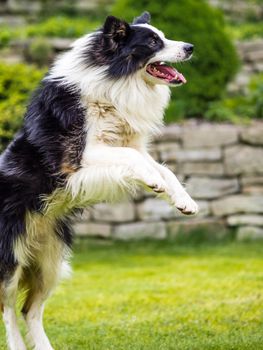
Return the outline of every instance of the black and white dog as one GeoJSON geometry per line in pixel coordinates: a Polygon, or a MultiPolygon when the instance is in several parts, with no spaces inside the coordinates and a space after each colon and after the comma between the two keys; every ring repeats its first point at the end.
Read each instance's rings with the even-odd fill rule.
{"type": "Polygon", "coordinates": [[[19,331],[15,311],[15,304],[18,291],[24,289],[26,295],[22,311],[24,315],[33,347],[38,350],[53,350],[42,326],[42,317],[45,301],[67,268],[67,259],[72,241],[68,217],[76,210],[98,202],[116,200],[124,193],[132,193],[139,185],[143,185],[166,197],[169,202],[185,214],[195,214],[198,208],[171,171],[154,161],[147,152],[147,145],[151,137],[162,125],[164,110],[169,100],[169,87],[186,83],[184,76],[166,62],[179,62],[190,58],[193,50],[193,44],[168,40],[161,31],[150,25],[150,15],[146,12],[129,24],[112,16],[108,17],[101,29],[76,41],[71,48],[58,59],[42,82],[27,110],[22,129],[0,158],[0,303],[6,328],[8,344],[11,350],[25,350],[26,346],[19,331]]]}

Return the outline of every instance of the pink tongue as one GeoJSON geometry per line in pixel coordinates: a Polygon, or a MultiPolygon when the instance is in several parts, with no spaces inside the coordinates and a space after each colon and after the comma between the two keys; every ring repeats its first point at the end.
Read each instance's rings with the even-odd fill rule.
{"type": "Polygon", "coordinates": [[[175,70],[171,67],[162,65],[157,65],[159,66],[156,66],[158,70],[165,74],[169,74],[173,77],[177,76],[176,75],[176,74],[175,70]]]}
{"type": "Polygon", "coordinates": [[[186,80],[184,76],[172,67],[164,65],[159,65],[155,67],[160,71],[165,74],[169,74],[170,75],[174,78],[177,76],[183,83],[186,83],[186,80]]]}

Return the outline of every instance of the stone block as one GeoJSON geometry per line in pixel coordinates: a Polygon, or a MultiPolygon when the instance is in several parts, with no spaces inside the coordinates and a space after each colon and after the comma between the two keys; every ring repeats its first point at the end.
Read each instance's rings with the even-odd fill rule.
{"type": "Polygon", "coordinates": [[[72,39],[64,38],[54,38],[49,40],[53,48],[58,51],[63,51],[69,48],[73,41],[72,39]]]}
{"type": "Polygon", "coordinates": [[[263,185],[263,175],[256,176],[252,175],[253,176],[242,176],[241,181],[242,186],[259,185],[263,185]]]}
{"type": "Polygon", "coordinates": [[[165,141],[163,142],[172,141],[181,141],[182,137],[182,126],[177,124],[170,124],[166,126],[164,126],[161,130],[161,134],[155,137],[155,141],[159,142],[160,141],[165,141]]]}
{"type": "Polygon", "coordinates": [[[212,213],[216,216],[224,216],[233,214],[244,213],[263,213],[263,196],[236,195],[216,200],[211,203],[212,213]]]}
{"type": "MultiPolygon", "coordinates": [[[[171,205],[167,202],[161,199],[155,198],[148,198],[143,202],[139,204],[137,208],[138,214],[139,219],[144,221],[161,220],[161,219],[168,220],[176,218],[186,218],[186,216],[180,212],[177,208],[171,205]]],[[[199,218],[208,216],[211,212],[209,202],[201,200],[202,201],[197,201],[198,207],[199,207],[199,211],[197,215],[199,218]]]]}
{"type": "Polygon", "coordinates": [[[194,150],[186,149],[179,149],[176,153],[176,160],[179,162],[201,162],[203,161],[208,162],[213,161],[217,161],[221,160],[222,156],[222,152],[220,148],[210,148],[208,149],[192,149],[194,150]]]}
{"type": "Polygon", "coordinates": [[[180,173],[180,169],[179,165],[175,162],[165,162],[166,166],[178,177],[179,181],[183,181],[184,180],[184,176],[181,174],[180,173]],[[179,178],[180,176],[180,180],[179,178]]]}
{"type": "Polygon", "coordinates": [[[250,186],[245,186],[242,188],[242,192],[245,194],[247,194],[262,195],[263,197],[263,186],[257,185],[248,185],[250,186]]]}
{"type": "Polygon", "coordinates": [[[263,72],[263,61],[261,62],[255,62],[254,65],[255,72],[259,73],[263,72]]]}
{"type": "Polygon", "coordinates": [[[243,92],[245,90],[247,90],[247,87],[241,86],[237,84],[235,80],[232,81],[227,84],[227,92],[230,94],[235,94],[243,92]]]}
{"type": "Polygon", "coordinates": [[[38,13],[41,11],[41,3],[40,1],[36,1],[24,0],[25,1],[17,0],[10,0],[7,2],[8,8],[8,10],[12,13],[26,13],[27,15],[31,14],[38,13]]]}
{"type": "Polygon", "coordinates": [[[246,240],[263,240],[263,228],[255,226],[241,226],[243,227],[239,227],[237,231],[237,240],[241,241],[246,240]]]}
{"type": "Polygon", "coordinates": [[[241,139],[247,143],[254,145],[263,145],[263,123],[255,123],[253,126],[244,128],[241,133],[241,139]]]}
{"type": "MultiPolygon", "coordinates": [[[[17,27],[21,27],[26,25],[26,20],[23,16],[13,15],[5,15],[0,17],[0,25],[12,27],[12,28],[17,27]]],[[[2,12],[0,9],[0,13],[2,12]]],[[[2,3],[1,6],[3,6],[2,3]]]]}
{"type": "Polygon", "coordinates": [[[8,64],[15,64],[20,63],[24,61],[24,59],[22,55],[22,54],[13,53],[12,51],[12,53],[8,53],[6,54],[2,53],[1,56],[1,61],[2,61],[8,64]]]}
{"type": "Polygon", "coordinates": [[[105,224],[89,222],[88,223],[82,222],[78,222],[80,223],[76,223],[72,226],[77,236],[97,236],[105,238],[109,238],[111,235],[112,228],[110,224],[105,224]]]}
{"type": "Polygon", "coordinates": [[[187,190],[192,197],[199,199],[209,199],[218,198],[224,196],[228,194],[232,194],[238,192],[239,188],[239,184],[237,178],[231,179],[219,179],[204,177],[191,177],[187,183],[187,190]]]}
{"type": "Polygon", "coordinates": [[[218,162],[185,162],[187,163],[183,163],[180,167],[180,172],[184,174],[185,175],[214,175],[218,176],[223,175],[224,171],[223,164],[218,162]]]}
{"type": "Polygon", "coordinates": [[[94,220],[102,222],[111,222],[115,223],[120,222],[127,222],[132,221],[134,220],[136,215],[135,212],[135,207],[133,203],[131,202],[126,202],[128,201],[114,204],[102,203],[93,206],[92,216],[94,220]]]}
{"type": "Polygon", "coordinates": [[[243,53],[251,52],[259,50],[259,51],[263,50],[263,39],[259,38],[258,39],[242,41],[237,43],[238,49],[240,51],[245,52],[243,53]]]}
{"type": "Polygon", "coordinates": [[[253,175],[263,173],[263,148],[247,146],[240,146],[236,145],[236,146],[227,147],[225,150],[224,159],[225,169],[227,174],[231,175],[244,174],[253,174],[253,175]]]}
{"type": "Polygon", "coordinates": [[[246,215],[235,215],[227,217],[227,222],[229,226],[239,226],[243,225],[256,226],[263,226],[263,216],[261,215],[248,215],[244,214],[246,215]]]}
{"type": "Polygon", "coordinates": [[[190,234],[193,232],[200,231],[200,232],[204,231],[218,238],[224,237],[227,233],[227,229],[223,220],[216,218],[193,218],[186,221],[181,221],[179,220],[175,221],[171,221],[167,223],[167,228],[168,236],[172,238],[176,238],[182,234],[190,234]]]}
{"type": "Polygon", "coordinates": [[[159,154],[159,156],[160,160],[165,162],[170,161],[175,161],[177,158],[177,152],[179,151],[180,147],[180,146],[178,143],[174,142],[167,142],[165,143],[161,143],[156,145],[156,149],[159,154]]]}
{"type": "Polygon", "coordinates": [[[253,74],[253,69],[252,65],[248,64],[244,64],[241,68],[241,71],[243,71],[247,73],[253,74]]]}
{"type": "MultiPolygon", "coordinates": [[[[209,201],[201,200],[197,200],[196,203],[198,204],[199,210],[197,215],[195,215],[199,218],[205,217],[209,216],[211,212],[210,203],[209,201]]],[[[179,213],[182,215],[184,214],[179,213]]]]}
{"type": "Polygon", "coordinates": [[[143,202],[138,205],[138,217],[142,220],[146,221],[150,221],[154,220],[156,221],[162,219],[167,219],[174,218],[178,216],[178,210],[174,207],[170,205],[165,201],[161,199],[155,198],[148,198],[143,202]]]}
{"type": "Polygon", "coordinates": [[[75,217],[75,221],[90,221],[91,217],[91,209],[85,209],[81,212],[77,212],[79,213],[75,214],[74,219],[75,217]]]}
{"type": "Polygon", "coordinates": [[[99,4],[99,1],[95,0],[77,0],[73,2],[74,4],[74,6],[77,10],[82,11],[93,10],[97,8],[99,4]]]}
{"type": "Polygon", "coordinates": [[[166,237],[166,228],[164,223],[162,222],[134,222],[136,223],[131,223],[123,225],[119,225],[114,228],[113,233],[113,237],[114,239],[123,240],[137,240],[149,238],[152,239],[158,239],[158,240],[167,238],[166,237]]]}
{"type": "Polygon", "coordinates": [[[240,71],[236,76],[233,82],[235,84],[241,89],[247,88],[247,86],[249,83],[251,78],[251,74],[247,72],[243,71],[240,71]]]}
{"type": "Polygon", "coordinates": [[[213,124],[203,123],[200,125],[192,126],[188,126],[184,127],[183,132],[183,146],[187,148],[198,148],[213,147],[231,144],[238,142],[238,129],[236,126],[228,124],[220,125],[222,124],[213,124]]]}
{"type": "Polygon", "coordinates": [[[263,49],[261,50],[251,51],[246,54],[246,60],[249,62],[254,62],[263,61],[263,49]]]}
{"type": "Polygon", "coordinates": [[[144,189],[145,188],[140,188],[135,194],[133,198],[134,198],[135,203],[140,202],[146,198],[154,198],[156,197],[156,193],[155,193],[150,189],[146,190],[146,188],[144,189]]]}

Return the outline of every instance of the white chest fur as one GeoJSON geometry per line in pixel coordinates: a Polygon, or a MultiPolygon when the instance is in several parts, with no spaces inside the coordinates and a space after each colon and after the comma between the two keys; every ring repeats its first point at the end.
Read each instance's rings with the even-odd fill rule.
{"type": "Polygon", "coordinates": [[[125,147],[130,146],[136,137],[138,137],[138,134],[120,114],[116,110],[113,106],[107,104],[99,103],[88,103],[87,117],[88,121],[87,122],[87,147],[90,147],[98,145],[105,145],[117,147],[125,147]]]}

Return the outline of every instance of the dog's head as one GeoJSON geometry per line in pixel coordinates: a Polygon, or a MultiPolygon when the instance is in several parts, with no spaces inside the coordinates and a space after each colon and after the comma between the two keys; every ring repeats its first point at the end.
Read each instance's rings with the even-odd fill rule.
{"type": "Polygon", "coordinates": [[[171,64],[189,59],[192,55],[194,45],[179,41],[168,40],[161,31],[150,25],[150,14],[146,11],[140,16],[135,18],[132,24],[130,24],[113,16],[108,16],[101,31],[94,38],[91,50],[89,50],[90,56],[89,62],[93,62],[93,64],[108,65],[108,75],[112,78],[117,78],[129,76],[136,73],[141,74],[143,79],[147,82],[153,84],[163,84],[171,86],[176,86],[186,83],[184,76],[175,69],[171,64]]]}

